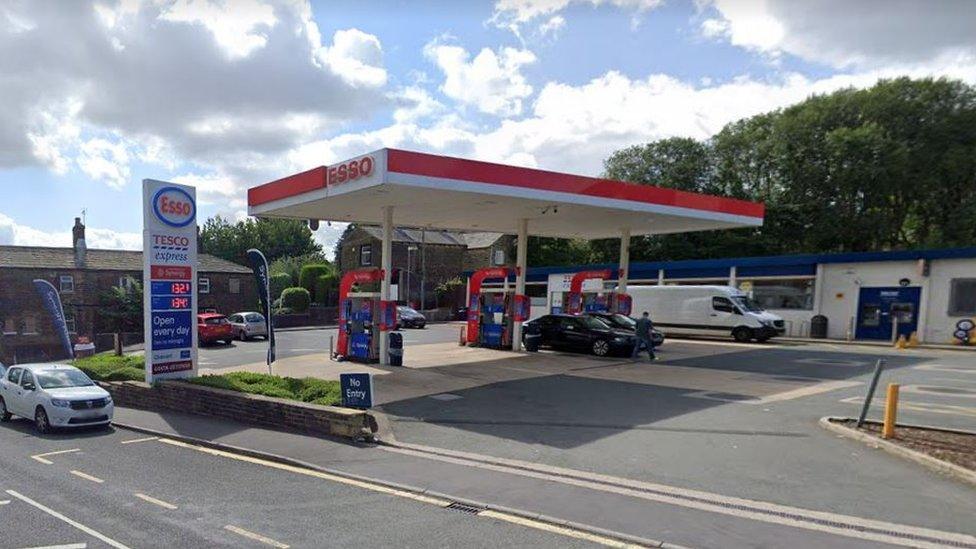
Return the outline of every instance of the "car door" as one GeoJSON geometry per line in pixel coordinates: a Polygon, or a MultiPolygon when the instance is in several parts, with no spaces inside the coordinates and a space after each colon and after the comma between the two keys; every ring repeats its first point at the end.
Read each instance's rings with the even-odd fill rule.
{"type": "Polygon", "coordinates": [[[584,350],[588,349],[590,345],[590,336],[588,331],[578,319],[572,318],[560,318],[561,330],[560,329],[562,346],[566,348],[577,350],[583,349],[584,350]]]}
{"type": "Polygon", "coordinates": [[[19,416],[18,405],[20,398],[20,380],[22,368],[12,367],[8,371],[6,376],[0,384],[0,394],[4,399],[7,408],[9,412],[19,416]]]}
{"type": "Polygon", "coordinates": [[[29,370],[24,370],[20,382],[20,392],[18,406],[20,411],[18,415],[25,417],[32,418],[38,395],[40,389],[37,385],[35,376],[29,370]]]}
{"type": "Polygon", "coordinates": [[[712,310],[710,314],[710,326],[717,328],[727,328],[731,330],[737,322],[736,317],[737,310],[729,298],[721,296],[716,296],[712,298],[712,310]]]}

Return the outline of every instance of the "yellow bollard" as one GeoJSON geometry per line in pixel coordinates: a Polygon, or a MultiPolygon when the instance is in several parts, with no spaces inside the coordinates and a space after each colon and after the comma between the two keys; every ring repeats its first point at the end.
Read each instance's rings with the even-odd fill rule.
{"type": "Polygon", "coordinates": [[[920,343],[917,332],[912,331],[907,342],[907,347],[918,347],[920,343]]]}
{"type": "Polygon", "coordinates": [[[895,343],[895,348],[902,349],[906,348],[907,343],[904,335],[899,335],[895,343]]]}
{"type": "Polygon", "coordinates": [[[895,383],[888,383],[884,415],[884,421],[882,433],[882,438],[887,439],[894,438],[895,432],[895,428],[897,417],[897,410],[899,391],[900,385],[895,383]]]}

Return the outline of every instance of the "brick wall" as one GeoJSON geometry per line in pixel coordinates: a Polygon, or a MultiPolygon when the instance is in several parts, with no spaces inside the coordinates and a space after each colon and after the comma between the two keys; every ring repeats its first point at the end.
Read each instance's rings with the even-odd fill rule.
{"type": "Polygon", "coordinates": [[[318,405],[201,386],[179,381],[163,381],[151,386],[143,382],[126,381],[122,382],[99,382],[110,393],[117,405],[157,411],[168,410],[226,419],[303,433],[338,436],[352,438],[371,437],[377,430],[376,419],[363,411],[345,408],[318,405]]]}

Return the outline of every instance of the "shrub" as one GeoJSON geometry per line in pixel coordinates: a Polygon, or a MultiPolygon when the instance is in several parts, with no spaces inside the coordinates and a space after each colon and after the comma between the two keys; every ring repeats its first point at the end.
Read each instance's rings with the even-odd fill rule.
{"type": "Polygon", "coordinates": [[[300,379],[248,372],[234,372],[229,374],[217,375],[208,375],[190,379],[190,383],[251,394],[257,394],[274,397],[325,405],[335,405],[341,401],[339,383],[335,381],[329,381],[313,378],[304,378],[300,379]]]}
{"type": "Polygon", "coordinates": [[[299,286],[306,289],[314,296],[316,282],[320,276],[331,274],[333,271],[331,265],[321,263],[319,264],[309,264],[302,266],[299,277],[299,286]]]}
{"type": "Polygon", "coordinates": [[[335,293],[338,288],[339,282],[339,276],[333,273],[320,276],[316,279],[314,295],[314,301],[320,304],[327,305],[331,304],[331,296],[335,293]]]}
{"type": "Polygon", "coordinates": [[[110,354],[97,354],[93,356],[76,359],[72,364],[84,372],[92,379],[98,381],[119,381],[132,380],[141,381],[145,379],[144,356],[131,355],[117,356],[110,354]]]}
{"type": "Polygon", "coordinates": [[[269,280],[270,291],[272,300],[276,300],[279,299],[283,290],[293,285],[293,283],[291,275],[287,273],[272,273],[269,280]]]}
{"type": "Polygon", "coordinates": [[[298,287],[293,287],[284,289],[281,295],[281,300],[282,308],[286,308],[298,313],[304,313],[308,311],[311,301],[310,293],[307,289],[298,287]]]}

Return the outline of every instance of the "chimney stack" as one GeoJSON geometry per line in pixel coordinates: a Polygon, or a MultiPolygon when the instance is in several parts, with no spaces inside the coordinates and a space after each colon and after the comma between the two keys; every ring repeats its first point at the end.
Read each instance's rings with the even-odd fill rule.
{"type": "Polygon", "coordinates": [[[84,268],[86,261],[87,250],[85,238],[85,227],[82,223],[80,218],[76,217],[74,221],[74,225],[72,229],[73,239],[73,245],[75,260],[75,264],[77,268],[84,268]]]}

